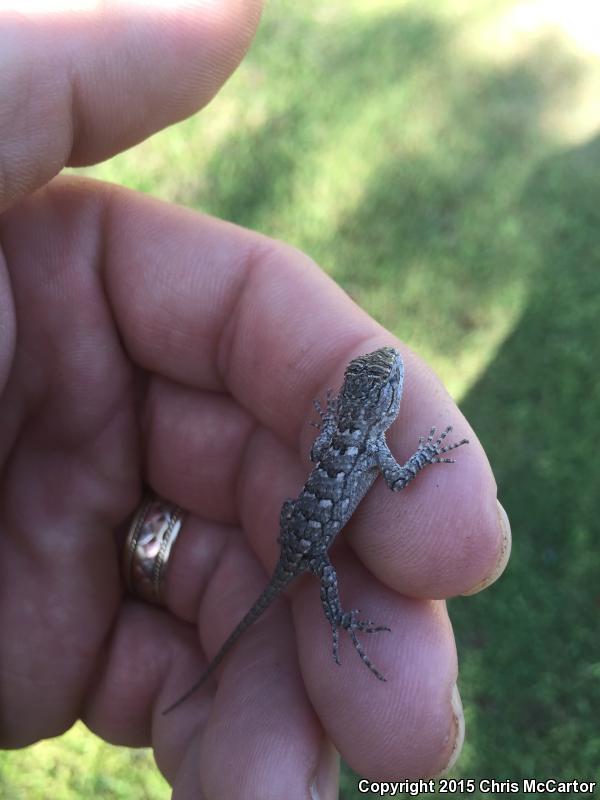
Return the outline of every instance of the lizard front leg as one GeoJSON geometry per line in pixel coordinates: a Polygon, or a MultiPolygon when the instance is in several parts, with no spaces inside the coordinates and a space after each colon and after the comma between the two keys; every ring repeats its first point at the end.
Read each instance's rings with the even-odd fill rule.
{"type": "Polygon", "coordinates": [[[335,662],[340,665],[338,646],[339,642],[339,629],[348,630],[354,646],[363,662],[378,679],[382,681],[386,680],[370,660],[364,651],[357,637],[356,632],[361,631],[370,633],[391,630],[385,626],[376,626],[371,620],[357,620],[360,609],[354,609],[348,612],[343,611],[339,596],[336,572],[328,557],[324,555],[311,561],[309,569],[320,579],[320,592],[321,600],[325,614],[332,628],[333,640],[333,654],[335,662]]]}
{"type": "Polygon", "coordinates": [[[418,449],[402,466],[398,463],[389,449],[383,436],[378,440],[373,453],[381,470],[387,485],[394,491],[399,491],[409,484],[420,471],[430,464],[437,463],[454,463],[454,459],[442,457],[440,456],[469,442],[466,438],[456,443],[443,445],[444,440],[453,427],[448,426],[434,442],[436,428],[432,426],[428,438],[420,437],[418,449]]]}
{"type": "Polygon", "coordinates": [[[310,458],[313,463],[318,462],[330,447],[332,437],[336,427],[337,421],[337,398],[334,397],[331,388],[326,393],[326,407],[324,411],[318,399],[313,400],[313,405],[321,419],[320,423],[311,422],[311,425],[320,431],[312,446],[310,454],[310,458]]]}

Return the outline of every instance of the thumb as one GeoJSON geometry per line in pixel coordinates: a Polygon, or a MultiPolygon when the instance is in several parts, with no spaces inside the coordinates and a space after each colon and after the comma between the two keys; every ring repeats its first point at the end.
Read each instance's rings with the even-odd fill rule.
{"type": "Polygon", "coordinates": [[[100,161],[139,142],[156,131],[191,114],[208,103],[241,60],[252,39],[260,17],[262,0],[154,0],[150,3],[133,0],[54,2],[20,0],[11,11],[4,3],[0,12],[0,59],[2,78],[0,89],[0,212],[24,195],[47,182],[66,165],[83,165],[100,161]]]}

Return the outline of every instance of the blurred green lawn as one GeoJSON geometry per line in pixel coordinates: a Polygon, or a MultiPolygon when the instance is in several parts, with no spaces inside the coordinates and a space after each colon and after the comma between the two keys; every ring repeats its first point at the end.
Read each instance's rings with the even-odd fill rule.
{"type": "MultiPolygon", "coordinates": [[[[207,110],[88,173],[246,225],[292,243],[311,254],[364,308],[428,359],[459,400],[487,449],[514,532],[513,556],[507,573],[491,591],[449,603],[458,644],[468,739],[454,776],[600,779],[600,562],[598,510],[600,418],[600,103],[600,51],[592,52],[581,3],[438,0],[420,1],[270,0],[255,44],[241,68],[207,110]],[[561,20],[546,19],[562,4],[561,20]]],[[[67,735],[17,753],[0,753],[0,797],[15,800],[95,798],[166,798],[170,794],[146,753],[109,747],[77,726],[67,735]]],[[[345,771],[340,796],[356,799],[355,778],[345,771]]]]}

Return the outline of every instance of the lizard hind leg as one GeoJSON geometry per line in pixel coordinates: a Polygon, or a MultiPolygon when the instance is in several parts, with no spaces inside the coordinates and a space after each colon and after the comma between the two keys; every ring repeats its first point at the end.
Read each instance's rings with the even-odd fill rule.
{"type": "Polygon", "coordinates": [[[356,616],[360,613],[360,609],[353,609],[352,611],[344,613],[340,621],[340,627],[348,631],[354,646],[363,662],[378,679],[384,682],[387,680],[374,665],[366,654],[356,634],[356,631],[371,633],[386,631],[392,631],[388,626],[378,626],[369,620],[358,620],[356,616]]]}
{"type": "Polygon", "coordinates": [[[313,563],[311,570],[320,580],[321,584],[320,593],[322,605],[326,616],[331,626],[333,638],[333,655],[336,663],[340,664],[338,648],[340,629],[348,631],[354,646],[362,661],[377,678],[382,681],[387,680],[375,666],[365,652],[356,634],[360,632],[372,633],[384,631],[391,631],[389,627],[376,625],[370,620],[358,620],[359,609],[354,609],[349,612],[344,612],[341,606],[337,582],[337,574],[328,557],[324,556],[313,563]]]}

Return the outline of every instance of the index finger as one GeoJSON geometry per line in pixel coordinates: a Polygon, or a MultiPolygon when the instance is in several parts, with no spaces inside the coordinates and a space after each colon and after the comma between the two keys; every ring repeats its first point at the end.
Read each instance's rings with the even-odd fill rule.
{"type": "Polygon", "coordinates": [[[386,333],[346,295],[310,258],[294,248],[251,231],[217,219],[121,191],[111,193],[106,258],[107,286],[120,332],[131,356],[143,368],[195,389],[229,392],[243,407],[290,445],[297,446],[299,434],[306,424],[307,411],[317,390],[339,368],[354,349],[386,333]]]}
{"type": "Polygon", "coordinates": [[[65,164],[78,165],[98,162],[145,139],[154,132],[185,117],[207,104],[242,58],[254,34],[261,12],[261,0],[229,0],[139,3],[134,0],[85,4],[66,1],[49,3],[2,3],[0,10],[0,49],[2,69],[2,100],[0,107],[0,211],[58,173],[65,164]]]}

